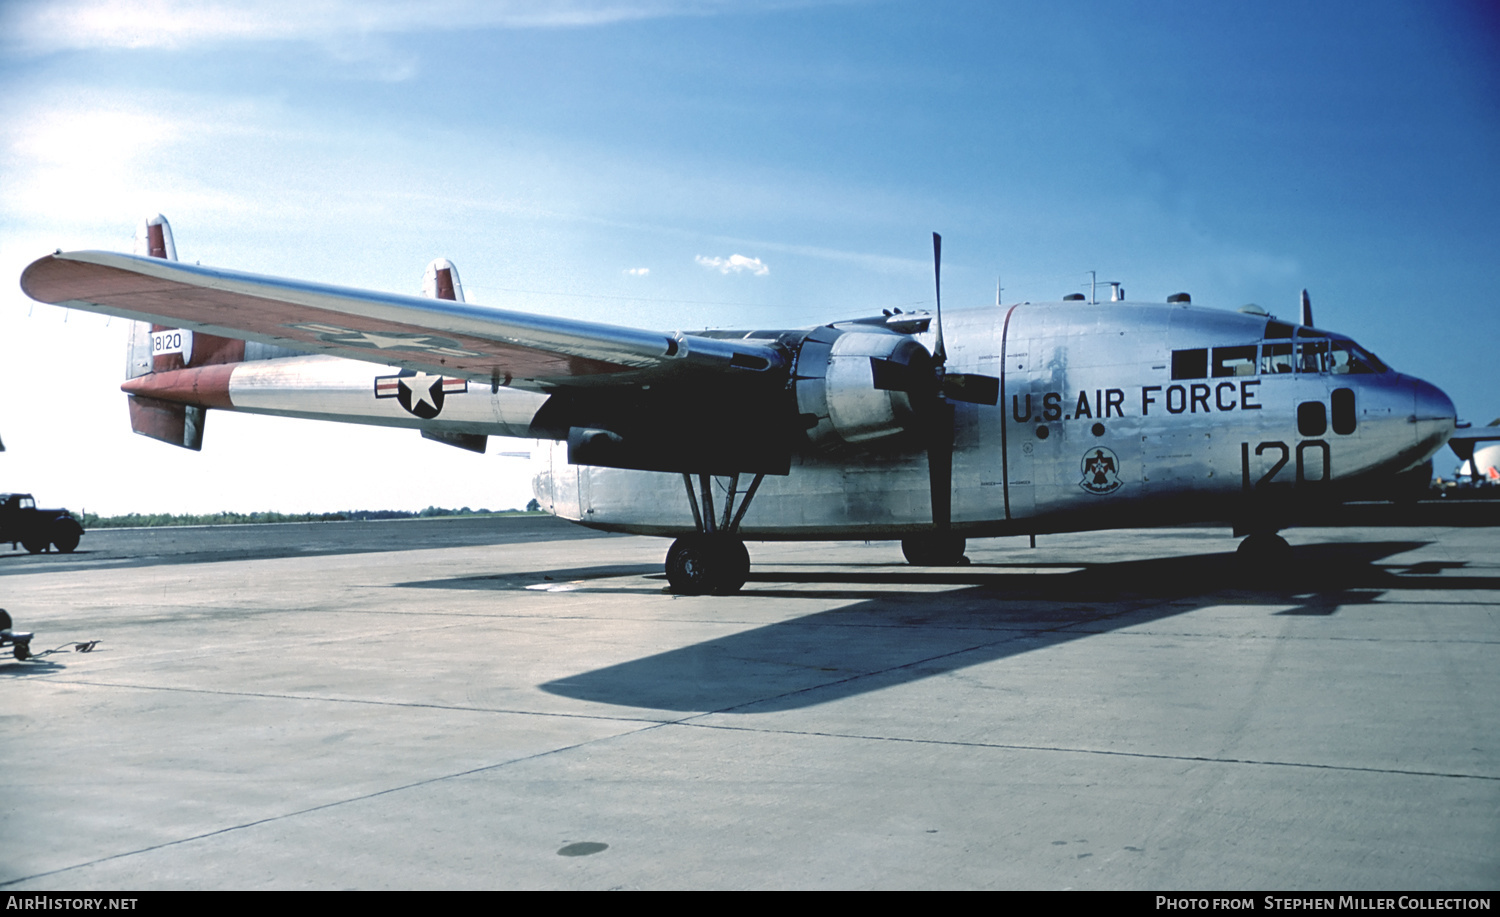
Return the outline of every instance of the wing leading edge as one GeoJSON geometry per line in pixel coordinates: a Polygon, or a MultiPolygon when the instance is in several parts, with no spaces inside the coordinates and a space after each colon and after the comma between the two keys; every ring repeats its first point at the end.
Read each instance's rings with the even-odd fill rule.
{"type": "Polygon", "coordinates": [[[82,251],[49,255],[32,263],[22,274],[21,287],[30,297],[45,303],[355,359],[536,390],[620,381],[621,377],[653,379],[703,372],[759,375],[786,368],[786,353],[771,341],[724,340],[680,333],[663,333],[531,314],[441,299],[385,293],[278,278],[117,253],[82,251]]]}

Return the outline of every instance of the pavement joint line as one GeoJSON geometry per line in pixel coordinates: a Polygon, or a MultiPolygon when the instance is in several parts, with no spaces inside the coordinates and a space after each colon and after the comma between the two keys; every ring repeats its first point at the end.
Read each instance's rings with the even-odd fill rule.
{"type": "MultiPolygon", "coordinates": [[[[181,845],[353,803],[366,801],[390,794],[499,769],[581,748],[603,741],[617,739],[619,735],[600,737],[454,773],[441,775],[318,805],[270,816],[193,835],[114,854],[40,873],[0,882],[0,888],[90,867],[112,861],[181,845]]],[[[626,734],[634,735],[660,728],[668,723],[649,721],[645,726],[626,734]]]]}
{"type": "Polygon", "coordinates": [[[1113,634],[1126,637],[1171,637],[1211,639],[1218,638],[1240,640],[1251,640],[1289,642],[1340,642],[1429,645],[1487,645],[1500,644],[1500,640],[1468,639],[1436,639],[1365,637],[1348,637],[1294,634],[1222,634],[1211,632],[1173,631],[1115,630],[1088,631],[1099,636],[1113,634]]]}
{"type": "Polygon", "coordinates": [[[609,722],[622,722],[661,725],[679,721],[679,717],[656,719],[641,717],[514,709],[510,708],[469,706],[452,704],[389,701],[363,698],[344,698],[260,692],[225,691],[209,689],[54,678],[47,683],[106,688],[115,688],[217,696],[317,702],[340,704],[357,704],[403,708],[447,710],[451,711],[594,720],[609,722]]]}
{"type": "Polygon", "coordinates": [[[1500,775],[1415,770],[1396,768],[1383,768],[1301,762],[1121,751],[1060,746],[1050,746],[870,735],[865,734],[798,730],[693,722],[710,713],[676,722],[665,722],[663,726],[677,725],[695,728],[787,735],[893,742],[958,747],[1069,753],[1206,763],[1300,768],[1408,776],[1500,781],[1500,775]]]}

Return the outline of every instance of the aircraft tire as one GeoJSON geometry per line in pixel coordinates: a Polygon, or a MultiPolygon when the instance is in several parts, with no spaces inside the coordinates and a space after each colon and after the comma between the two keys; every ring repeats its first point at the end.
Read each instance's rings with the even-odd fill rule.
{"type": "Polygon", "coordinates": [[[733,536],[709,535],[699,533],[675,539],[666,556],[665,569],[671,592],[682,595],[733,594],[740,590],[748,576],[750,563],[748,553],[742,540],[733,536]]]}
{"type": "Polygon", "coordinates": [[[1264,532],[1251,534],[1242,541],[1236,552],[1237,561],[1246,575],[1261,577],[1285,575],[1288,571],[1292,558],[1291,548],[1285,539],[1274,533],[1264,532]]]}
{"type": "Polygon", "coordinates": [[[961,536],[945,535],[924,535],[902,539],[902,552],[908,563],[917,566],[956,566],[968,563],[968,559],[964,555],[967,540],[961,536]]]}
{"type": "Polygon", "coordinates": [[[750,558],[743,540],[735,537],[725,537],[719,546],[723,568],[720,574],[720,578],[715,590],[715,594],[726,595],[739,592],[748,578],[750,567],[750,558]]]}

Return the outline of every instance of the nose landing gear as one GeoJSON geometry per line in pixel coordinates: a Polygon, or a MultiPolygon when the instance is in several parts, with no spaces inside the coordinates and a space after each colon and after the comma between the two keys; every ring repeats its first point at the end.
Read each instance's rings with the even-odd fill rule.
{"type": "Polygon", "coordinates": [[[1237,560],[1243,572],[1252,576],[1276,575],[1285,573],[1292,559],[1291,549],[1287,541],[1274,532],[1259,532],[1251,534],[1242,541],[1236,552],[1237,560]]]}
{"type": "Polygon", "coordinates": [[[901,543],[903,554],[908,563],[915,566],[959,566],[969,564],[969,559],[965,556],[966,538],[950,534],[931,534],[903,539],[901,543]]]}

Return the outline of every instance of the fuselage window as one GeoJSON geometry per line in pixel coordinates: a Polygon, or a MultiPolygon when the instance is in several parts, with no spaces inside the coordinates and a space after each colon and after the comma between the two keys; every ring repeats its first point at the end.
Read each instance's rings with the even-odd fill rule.
{"type": "Polygon", "coordinates": [[[1213,348],[1213,377],[1250,376],[1255,374],[1257,349],[1256,345],[1213,348]]]}
{"type": "Polygon", "coordinates": [[[1348,435],[1353,433],[1357,426],[1357,419],[1355,407],[1355,394],[1353,390],[1348,388],[1337,388],[1331,393],[1332,425],[1335,433],[1341,435],[1348,435]]]}
{"type": "Polygon", "coordinates": [[[1172,380],[1178,380],[1203,379],[1208,377],[1208,352],[1206,348],[1201,349],[1181,350],[1173,351],[1172,360],[1172,380]]]}
{"type": "Polygon", "coordinates": [[[1327,412],[1324,404],[1320,401],[1311,401],[1298,404],[1298,430],[1301,435],[1309,437],[1323,436],[1327,429],[1327,412]]]}
{"type": "Polygon", "coordinates": [[[1294,365],[1293,356],[1293,343],[1268,343],[1262,346],[1261,365],[1261,372],[1268,375],[1277,374],[1289,374],[1293,372],[1294,365]]]}

